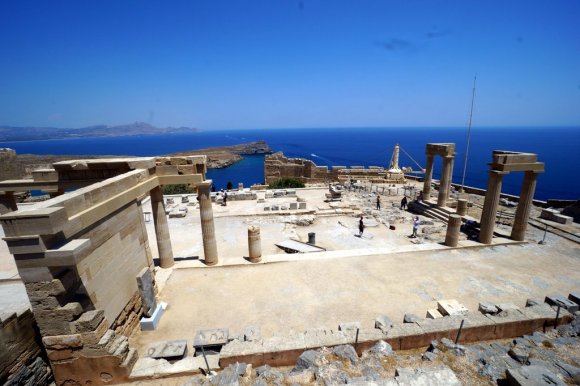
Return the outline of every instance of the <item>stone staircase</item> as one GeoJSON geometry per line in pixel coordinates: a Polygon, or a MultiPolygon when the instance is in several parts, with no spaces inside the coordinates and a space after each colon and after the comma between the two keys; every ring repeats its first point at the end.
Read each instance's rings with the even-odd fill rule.
{"type": "Polygon", "coordinates": [[[455,209],[447,207],[441,207],[437,206],[436,202],[427,200],[422,202],[416,201],[411,201],[408,205],[409,211],[422,215],[443,221],[444,223],[448,222],[449,215],[456,213],[455,209]]]}

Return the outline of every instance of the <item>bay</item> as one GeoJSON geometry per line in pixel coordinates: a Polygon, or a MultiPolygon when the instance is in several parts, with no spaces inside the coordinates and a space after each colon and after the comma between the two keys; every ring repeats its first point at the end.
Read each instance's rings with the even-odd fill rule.
{"type": "MultiPolygon", "coordinates": [[[[11,147],[21,154],[129,155],[140,156],[151,156],[216,146],[224,146],[264,139],[274,151],[282,151],[286,156],[310,159],[321,166],[388,166],[394,145],[398,143],[402,148],[399,165],[419,168],[405,153],[425,167],[425,143],[456,143],[456,149],[453,182],[460,183],[462,178],[467,132],[466,128],[432,128],[324,128],[229,130],[202,131],[194,133],[112,137],[80,138],[0,143],[1,147],[11,147]]],[[[477,128],[472,129],[465,185],[486,188],[488,164],[493,150],[505,150],[538,153],[540,162],[546,163],[546,172],[539,176],[535,199],[559,198],[564,199],[578,199],[580,195],[580,181],[578,170],[580,163],[580,127],[506,128],[477,128]]],[[[236,186],[239,181],[246,186],[264,181],[263,155],[246,156],[244,160],[224,169],[213,169],[208,172],[208,178],[212,178],[218,188],[224,187],[229,180],[236,186]]],[[[512,173],[504,178],[503,192],[518,195],[524,173],[512,173]]],[[[433,177],[440,178],[441,160],[436,156],[433,177]]]]}

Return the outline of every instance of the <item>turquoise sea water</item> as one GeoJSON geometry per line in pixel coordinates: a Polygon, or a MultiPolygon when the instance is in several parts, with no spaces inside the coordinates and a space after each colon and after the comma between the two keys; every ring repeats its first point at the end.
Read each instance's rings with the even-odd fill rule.
{"type": "MultiPolygon", "coordinates": [[[[11,147],[19,153],[44,154],[89,154],[149,156],[214,146],[223,146],[264,139],[274,151],[282,151],[289,157],[298,157],[311,159],[319,165],[341,165],[388,166],[394,145],[398,142],[421,166],[425,166],[425,144],[432,142],[456,142],[456,157],[453,176],[453,182],[461,183],[467,133],[466,128],[348,128],[330,129],[272,129],[201,131],[196,133],[117,137],[83,138],[5,143],[0,143],[0,147],[11,147]]],[[[486,188],[488,165],[491,159],[492,150],[507,150],[538,153],[540,161],[546,163],[546,172],[539,177],[535,197],[539,199],[557,198],[580,199],[580,174],[577,169],[580,165],[580,128],[473,128],[465,185],[486,188]]],[[[238,182],[243,182],[245,186],[264,181],[263,156],[248,156],[243,161],[225,169],[211,170],[208,174],[220,189],[230,180],[236,187],[238,182]]],[[[504,179],[502,192],[519,195],[522,173],[512,173],[504,179]]],[[[402,151],[399,165],[418,167],[402,151]]],[[[439,177],[442,162],[436,157],[434,172],[435,179],[439,177]]]]}

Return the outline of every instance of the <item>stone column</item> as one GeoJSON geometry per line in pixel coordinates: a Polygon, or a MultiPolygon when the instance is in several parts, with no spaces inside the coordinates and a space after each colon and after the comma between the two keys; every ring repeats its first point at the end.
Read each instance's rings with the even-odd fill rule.
{"type": "Polygon", "coordinates": [[[424,200],[428,200],[430,196],[431,190],[431,186],[433,171],[433,161],[434,155],[432,154],[427,153],[427,160],[425,172],[423,191],[423,198],[424,200]]]}
{"type": "Polygon", "coordinates": [[[248,237],[249,255],[249,259],[252,263],[256,263],[261,261],[261,243],[260,230],[259,226],[248,226],[248,237]]]}
{"type": "Polygon", "coordinates": [[[486,244],[491,244],[495,225],[496,214],[501,192],[502,180],[503,176],[508,173],[494,170],[489,171],[488,185],[481,216],[479,242],[486,244]]]}
{"type": "Polygon", "coordinates": [[[452,247],[456,247],[458,244],[460,228],[462,221],[461,215],[456,214],[449,215],[448,223],[445,240],[445,245],[452,247]]]}
{"type": "Polygon", "coordinates": [[[217,243],[215,237],[215,230],[214,226],[212,204],[210,194],[210,190],[211,182],[206,181],[197,187],[198,191],[198,199],[200,208],[200,212],[203,243],[205,264],[210,266],[218,263],[217,243]]]}
{"type": "Polygon", "coordinates": [[[465,199],[458,199],[457,204],[457,208],[456,213],[461,216],[465,216],[467,213],[468,205],[468,201],[465,199]]]}
{"type": "Polygon", "coordinates": [[[165,208],[161,187],[158,186],[150,191],[151,203],[158,251],[160,264],[161,268],[168,268],[174,266],[174,260],[165,208]]]}
{"type": "Polygon", "coordinates": [[[454,156],[444,156],[443,159],[443,167],[442,174],[440,182],[437,205],[441,207],[446,206],[448,200],[452,177],[453,165],[454,156]]]}
{"type": "Polygon", "coordinates": [[[0,194],[0,215],[3,214],[18,210],[16,200],[13,192],[5,192],[4,194],[0,194]]]}
{"type": "Polygon", "coordinates": [[[525,238],[525,233],[527,228],[530,210],[532,203],[535,190],[538,173],[531,171],[526,171],[523,182],[519,200],[516,211],[511,234],[511,239],[518,241],[523,241],[525,238]]]}

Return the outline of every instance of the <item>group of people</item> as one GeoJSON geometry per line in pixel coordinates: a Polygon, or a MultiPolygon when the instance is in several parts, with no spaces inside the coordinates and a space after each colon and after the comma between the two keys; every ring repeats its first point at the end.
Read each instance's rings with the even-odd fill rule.
{"type": "MultiPolygon", "coordinates": [[[[418,216],[415,216],[413,219],[412,234],[408,237],[412,238],[416,238],[420,224],[420,220],[418,216]]],[[[362,237],[365,228],[364,221],[364,217],[365,216],[361,215],[359,221],[359,232],[358,237],[362,237]]]]}
{"type": "MultiPolygon", "coordinates": [[[[420,221],[418,216],[414,216],[413,221],[412,234],[408,237],[412,238],[416,238],[418,230],[420,225],[420,221]]],[[[364,217],[365,216],[361,215],[359,221],[359,232],[358,236],[361,237],[363,236],[365,226],[364,223],[364,217]]],[[[408,200],[406,194],[402,199],[400,203],[400,210],[408,210],[408,200]]],[[[377,193],[376,202],[376,209],[379,210],[381,209],[381,197],[377,193]]],[[[420,190],[417,200],[422,201],[423,197],[422,198],[422,193],[420,190]]]]}

